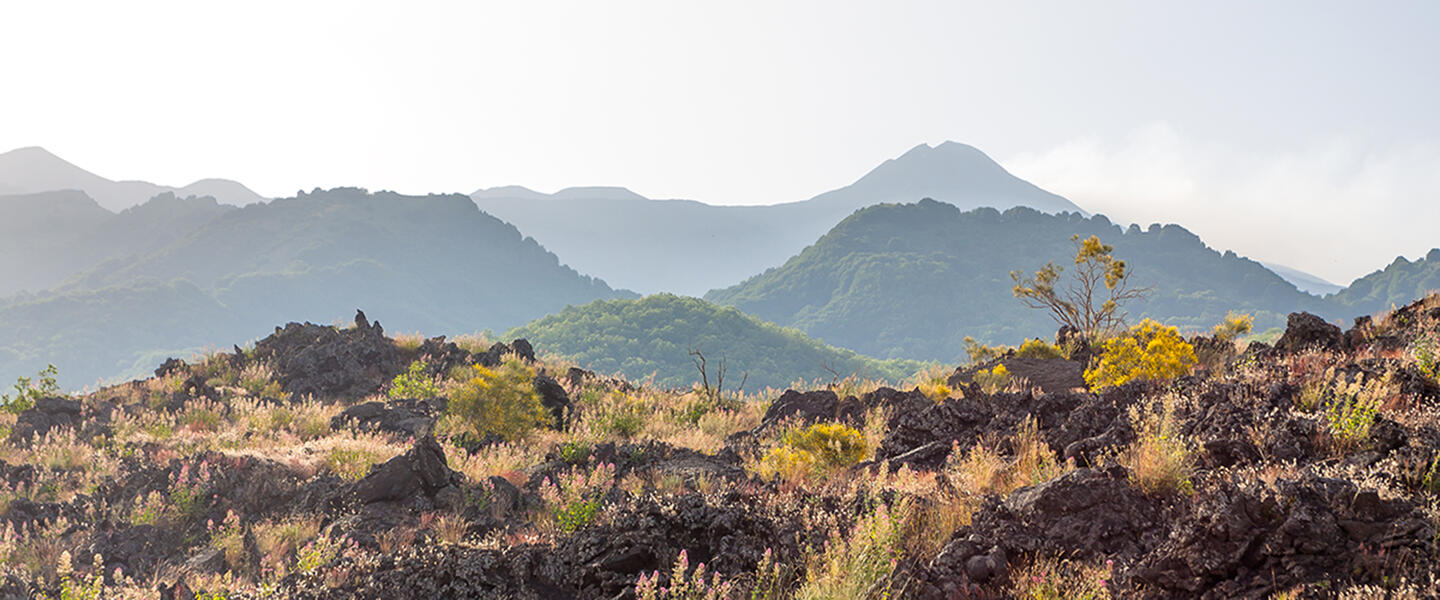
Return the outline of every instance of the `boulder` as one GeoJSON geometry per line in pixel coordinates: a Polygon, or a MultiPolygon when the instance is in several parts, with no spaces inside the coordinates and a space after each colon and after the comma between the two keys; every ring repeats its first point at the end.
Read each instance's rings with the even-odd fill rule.
{"type": "Polygon", "coordinates": [[[404,407],[390,405],[384,402],[373,401],[349,407],[331,419],[331,429],[341,429],[352,426],[362,431],[378,431],[419,438],[430,433],[435,423],[435,419],[423,413],[404,407]]]}
{"type": "Polygon", "coordinates": [[[565,389],[554,379],[544,373],[538,373],[533,380],[533,388],[540,397],[542,404],[551,415],[552,419],[552,427],[558,430],[563,430],[566,425],[566,418],[572,407],[571,402],[565,389]]]}
{"type": "Polygon", "coordinates": [[[368,325],[362,315],[357,315],[357,327],[343,330],[330,326],[290,323],[256,344],[255,360],[269,363],[274,370],[275,378],[287,392],[298,398],[305,396],[328,397],[362,397],[376,393],[401,370],[399,351],[384,334],[378,323],[368,325]]]}
{"type": "Polygon", "coordinates": [[[1295,352],[1306,349],[1315,348],[1325,350],[1338,350],[1344,347],[1344,335],[1339,327],[1326,321],[1322,318],[1307,312],[1290,313],[1287,319],[1287,328],[1275,347],[1282,352],[1295,352]]]}
{"type": "Polygon", "coordinates": [[[417,440],[410,450],[374,468],[353,486],[354,495],[363,504],[385,501],[397,501],[420,495],[433,498],[440,490],[461,480],[461,475],[449,469],[443,450],[433,436],[428,435],[417,440]]]}

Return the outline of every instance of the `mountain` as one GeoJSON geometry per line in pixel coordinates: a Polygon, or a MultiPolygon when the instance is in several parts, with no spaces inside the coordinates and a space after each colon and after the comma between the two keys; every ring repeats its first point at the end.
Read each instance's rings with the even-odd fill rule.
{"type": "Polygon", "coordinates": [[[1029,208],[961,210],[954,206],[927,199],[915,204],[886,204],[860,209],[780,268],[771,269],[734,286],[706,294],[706,299],[785,326],[794,327],[824,342],[876,357],[952,361],[962,358],[963,338],[970,335],[983,342],[1015,344],[1028,337],[1050,337],[1057,327],[1047,313],[1025,307],[1012,294],[1011,270],[1031,273],[1051,260],[1064,267],[1073,261],[1072,236],[1096,236],[1115,247],[1114,255],[1133,267],[1133,285],[1154,288],[1150,297],[1128,307],[1132,321],[1149,316],[1188,329],[1208,328],[1233,310],[1253,314],[1258,329],[1283,324],[1286,313],[1299,310],[1321,312],[1325,305],[1252,260],[1211,249],[1190,232],[1176,225],[1121,228],[1099,214],[1088,218],[1074,213],[1048,215],[1029,208]]]}
{"type": "Polygon", "coordinates": [[[0,197],[0,274],[0,298],[22,290],[39,291],[56,286],[75,274],[94,267],[107,259],[121,261],[160,248],[202,224],[234,208],[219,204],[211,197],[177,197],[173,192],[164,192],[144,203],[115,214],[102,207],[83,192],[75,189],[0,197]]]}
{"type": "Polygon", "coordinates": [[[1360,278],[1334,296],[1332,300],[1354,314],[1373,314],[1407,304],[1430,293],[1440,289],[1440,247],[1429,251],[1424,257],[1412,262],[1403,257],[1397,257],[1389,266],[1360,278]]]}
{"type": "Polygon", "coordinates": [[[16,194],[63,190],[81,190],[108,210],[117,212],[142,203],[165,192],[171,192],[179,197],[196,196],[210,196],[225,204],[240,206],[263,201],[262,197],[238,182],[220,179],[204,179],[181,188],[177,188],[140,181],[113,181],[87,171],[60,158],[40,147],[25,147],[0,154],[0,194],[16,194]]]}
{"type": "Polygon", "coordinates": [[[937,146],[919,145],[899,157],[884,162],[851,185],[799,202],[765,206],[716,206],[689,200],[652,200],[623,188],[570,188],[549,196],[516,186],[476,191],[472,196],[477,205],[532,236],[572,266],[621,287],[648,293],[665,291],[692,295],[732,284],[782,262],[807,246],[857,208],[885,202],[912,202],[928,196],[963,208],[1028,206],[1046,212],[1083,212],[1074,204],[1011,175],[982,152],[965,144],[946,142],[937,146]]]}
{"type": "MultiPolygon", "coordinates": [[[[572,304],[633,296],[561,265],[555,256],[508,224],[478,210],[464,195],[407,196],[342,187],[226,210],[221,214],[189,228],[158,248],[101,263],[47,292],[15,297],[0,305],[0,382],[33,372],[35,366],[55,362],[65,384],[83,384],[127,374],[123,368],[158,353],[205,346],[227,348],[278,322],[297,319],[326,323],[362,308],[393,332],[467,332],[509,329],[572,304]],[[144,325],[147,335],[135,335],[134,328],[144,325]],[[85,343],[61,343],[74,335],[85,343]]],[[[180,211],[141,206],[116,216],[151,221],[180,211]]]]}
{"type": "Polygon", "coordinates": [[[825,345],[795,330],[779,327],[727,307],[721,307],[696,298],[659,294],[640,299],[599,301],[582,306],[573,306],[506,333],[506,338],[524,337],[537,347],[576,362],[589,369],[605,374],[620,374],[635,381],[653,376],[656,384],[668,387],[689,386],[700,378],[689,351],[698,350],[705,356],[712,385],[721,359],[726,363],[725,389],[736,389],[744,379],[745,389],[784,388],[799,379],[808,382],[852,375],[898,382],[924,366],[916,361],[896,360],[881,361],[825,345]]]}
{"type": "Polygon", "coordinates": [[[1323,296],[1336,293],[1346,287],[1332,283],[1318,276],[1282,265],[1266,262],[1262,262],[1261,264],[1287,281],[1293,284],[1302,291],[1319,296],[1323,296]]]}

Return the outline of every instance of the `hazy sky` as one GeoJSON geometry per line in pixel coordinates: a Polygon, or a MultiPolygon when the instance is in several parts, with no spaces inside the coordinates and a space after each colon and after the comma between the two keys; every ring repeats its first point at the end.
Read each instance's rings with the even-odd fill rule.
{"type": "Polygon", "coordinates": [[[795,201],[840,186],[917,143],[955,140],[977,145],[1021,177],[1122,222],[1178,221],[1216,246],[1313,272],[1343,283],[1403,254],[1415,258],[1440,240],[1440,2],[797,2],[584,2],[6,2],[0,9],[0,150],[38,144],[100,175],[178,185],[205,177],[235,178],[268,197],[342,184],[412,192],[453,192],[513,183],[549,192],[572,185],[622,185],[653,198],[681,197],[728,205],[795,201]]]}

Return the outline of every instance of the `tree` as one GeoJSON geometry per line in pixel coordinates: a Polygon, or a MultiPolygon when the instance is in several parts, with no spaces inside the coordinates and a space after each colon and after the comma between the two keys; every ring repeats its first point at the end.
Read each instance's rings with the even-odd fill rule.
{"type": "Polygon", "coordinates": [[[1113,246],[1102,243],[1096,235],[1082,241],[1077,235],[1070,237],[1076,247],[1074,279],[1060,289],[1062,268],[1051,262],[1031,276],[1025,277],[1018,271],[1012,271],[1011,276],[1015,283],[1013,294],[1030,308],[1047,309],[1059,324],[1071,327],[1083,334],[1088,341],[1095,342],[1104,339],[1123,327],[1127,315],[1122,310],[1123,305],[1148,294],[1149,288],[1130,288],[1129,283],[1130,272],[1125,262],[1112,256],[1113,246]]]}

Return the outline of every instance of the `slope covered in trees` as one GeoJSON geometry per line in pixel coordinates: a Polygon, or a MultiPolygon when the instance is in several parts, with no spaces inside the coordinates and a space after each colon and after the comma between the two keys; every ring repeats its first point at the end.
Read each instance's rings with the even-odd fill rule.
{"type": "Polygon", "coordinates": [[[800,332],[767,323],[728,307],[721,307],[696,298],[659,294],[640,299],[601,301],[567,309],[511,331],[507,337],[525,337],[538,347],[602,373],[617,373],[636,380],[654,375],[656,384],[669,387],[687,386],[701,377],[689,353],[696,349],[705,356],[712,386],[721,360],[725,360],[727,389],[738,387],[744,378],[746,390],[788,386],[797,380],[825,380],[852,375],[895,382],[906,378],[923,365],[909,360],[878,360],[821,344],[800,332]]]}
{"type": "Polygon", "coordinates": [[[506,330],[569,305],[630,295],[560,264],[556,257],[509,225],[478,210],[466,196],[410,196],[342,187],[229,210],[179,235],[159,248],[99,264],[50,291],[11,298],[0,305],[0,381],[12,381],[52,362],[59,366],[62,383],[70,387],[130,374],[141,357],[205,346],[224,348],[247,341],[274,322],[301,319],[327,323],[352,314],[357,307],[387,316],[383,325],[395,332],[506,330]]]}
{"type": "Polygon", "coordinates": [[[1413,262],[1399,256],[1389,266],[1358,279],[1329,299],[1356,314],[1375,313],[1404,305],[1433,291],[1440,290],[1440,248],[1433,249],[1424,257],[1413,262]]]}
{"type": "Polygon", "coordinates": [[[965,212],[951,205],[927,199],[915,204],[889,204],[860,209],[790,261],[732,287],[710,292],[705,298],[786,326],[795,327],[823,341],[873,356],[953,361],[962,356],[965,335],[990,343],[1016,344],[1027,337],[1049,337],[1056,326],[1045,312],[1029,309],[1013,297],[1010,271],[1032,272],[1048,262],[1068,267],[1075,253],[1070,237],[1094,235],[1115,247],[1115,256],[1130,263],[1133,285],[1152,288],[1151,296],[1128,307],[1131,320],[1148,317],[1189,329],[1208,328],[1233,310],[1252,313],[1260,330],[1282,324],[1287,313],[1301,310],[1322,311],[1323,301],[1300,291],[1255,261],[1208,248],[1198,237],[1177,225],[1121,228],[1102,216],[1085,217],[1074,213],[1048,215],[1025,207],[1001,212],[987,207],[965,212]]]}

